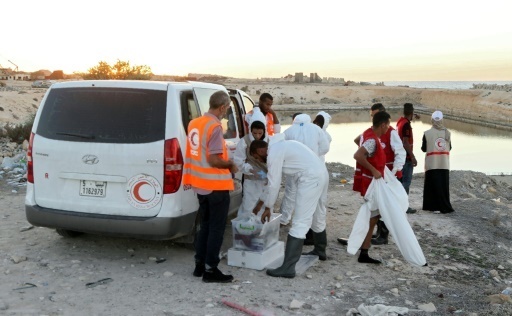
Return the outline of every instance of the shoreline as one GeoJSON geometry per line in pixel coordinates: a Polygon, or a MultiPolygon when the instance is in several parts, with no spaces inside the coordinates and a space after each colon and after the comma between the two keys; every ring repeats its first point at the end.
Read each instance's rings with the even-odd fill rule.
{"type": "MultiPolygon", "coordinates": [[[[273,110],[276,112],[291,112],[299,110],[306,111],[366,111],[370,109],[372,105],[366,105],[362,106],[354,105],[326,104],[320,104],[316,105],[312,104],[289,104],[285,105],[277,105],[280,107],[273,110]]],[[[512,124],[496,122],[468,117],[463,117],[459,115],[455,115],[443,112],[444,117],[448,119],[465,123],[478,125],[480,126],[498,129],[506,131],[512,131],[512,124]]],[[[433,111],[431,109],[421,106],[415,107],[415,112],[426,115],[430,115],[433,111]]],[[[387,108],[391,110],[397,110],[403,108],[400,106],[388,106],[387,108]]]]}

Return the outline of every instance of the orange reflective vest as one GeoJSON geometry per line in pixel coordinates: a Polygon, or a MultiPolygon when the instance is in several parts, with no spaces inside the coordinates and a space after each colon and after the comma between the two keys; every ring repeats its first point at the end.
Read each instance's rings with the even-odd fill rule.
{"type": "MultiPolygon", "coordinates": [[[[207,115],[202,116],[189,122],[185,158],[183,182],[184,185],[190,185],[193,187],[205,190],[234,190],[234,185],[232,177],[229,169],[221,169],[213,167],[208,163],[209,150],[207,145],[215,128],[221,126],[220,122],[207,115]]],[[[226,143],[222,139],[223,147],[222,159],[229,160],[226,143]]]]}
{"type": "Polygon", "coordinates": [[[267,135],[269,136],[273,136],[274,134],[274,124],[273,115],[270,113],[268,113],[265,115],[267,123],[267,135]]]}
{"type": "MultiPolygon", "coordinates": [[[[265,116],[266,120],[267,133],[265,133],[269,136],[273,136],[275,134],[274,131],[274,123],[273,116],[271,113],[267,113],[265,116]]],[[[246,129],[249,133],[250,131],[250,126],[248,122],[245,122],[247,127],[246,129]]],[[[247,114],[251,114],[251,115],[255,112],[252,110],[247,114]]]]}

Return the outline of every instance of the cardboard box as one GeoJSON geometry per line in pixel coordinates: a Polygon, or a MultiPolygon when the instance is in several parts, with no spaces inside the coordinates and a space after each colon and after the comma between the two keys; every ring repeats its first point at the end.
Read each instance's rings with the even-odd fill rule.
{"type": "Polygon", "coordinates": [[[282,214],[273,213],[271,216],[270,221],[264,224],[258,219],[250,221],[246,218],[236,218],[232,220],[233,240],[233,246],[235,249],[252,251],[264,251],[276,243],[279,239],[280,218],[282,214]]]}
{"type": "Polygon", "coordinates": [[[263,251],[256,252],[254,251],[248,251],[231,248],[228,251],[227,260],[228,258],[228,265],[232,266],[248,268],[258,270],[262,270],[273,263],[277,261],[282,262],[277,266],[281,265],[284,258],[284,242],[278,241],[267,249],[263,251]]]}

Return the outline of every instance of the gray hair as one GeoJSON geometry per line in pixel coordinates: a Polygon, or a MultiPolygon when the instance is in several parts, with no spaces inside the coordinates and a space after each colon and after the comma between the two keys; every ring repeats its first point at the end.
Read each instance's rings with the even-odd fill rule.
{"type": "Polygon", "coordinates": [[[212,94],[210,98],[209,103],[211,109],[217,109],[224,105],[225,105],[229,104],[231,100],[230,99],[229,95],[224,91],[220,90],[212,94]]]}

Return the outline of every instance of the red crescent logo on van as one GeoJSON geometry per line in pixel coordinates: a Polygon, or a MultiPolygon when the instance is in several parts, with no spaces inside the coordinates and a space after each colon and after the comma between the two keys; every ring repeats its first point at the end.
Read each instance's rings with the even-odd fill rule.
{"type": "Polygon", "coordinates": [[[128,201],[132,206],[138,209],[149,209],[154,207],[159,204],[162,194],[161,186],[157,180],[153,177],[148,175],[142,174],[131,177],[127,185],[128,201]]]}
{"type": "Polygon", "coordinates": [[[144,199],[140,194],[140,190],[141,186],[146,185],[151,185],[146,181],[143,181],[136,183],[133,188],[133,195],[136,200],[140,202],[144,203],[148,201],[148,199],[144,199]]]}

